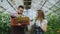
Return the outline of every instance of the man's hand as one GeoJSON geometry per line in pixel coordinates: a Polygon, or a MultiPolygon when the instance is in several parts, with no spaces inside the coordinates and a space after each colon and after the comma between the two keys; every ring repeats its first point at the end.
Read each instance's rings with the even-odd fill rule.
{"type": "Polygon", "coordinates": [[[23,25],[19,23],[16,25],[20,26],[23,25]]]}
{"type": "Polygon", "coordinates": [[[22,23],[23,25],[27,25],[27,23],[22,23]]]}

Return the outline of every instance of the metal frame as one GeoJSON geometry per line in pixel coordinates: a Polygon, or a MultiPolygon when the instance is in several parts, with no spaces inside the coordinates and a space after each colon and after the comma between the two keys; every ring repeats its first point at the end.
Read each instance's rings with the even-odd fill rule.
{"type": "Polygon", "coordinates": [[[45,0],[45,1],[41,8],[42,10],[42,8],[48,0],[45,0]]]}
{"type": "MultiPolygon", "coordinates": [[[[57,8],[56,4],[60,2],[60,0],[56,2],[51,8],[46,8],[53,11],[52,9],[53,6],[56,6],[57,8]]],[[[46,0],[42,6],[41,8],[42,10],[42,8],[46,3],[47,2],[51,3],[52,5],[52,3],[46,0]]],[[[58,6],[58,9],[54,10],[55,11],[59,10],[60,8],[58,6]]]]}
{"type": "Polygon", "coordinates": [[[6,0],[15,11],[16,11],[16,10],[11,3],[7,0],[6,0]]]}
{"type": "Polygon", "coordinates": [[[0,6],[2,8],[5,10],[6,10],[4,7],[0,6]]]}
{"type": "MultiPolygon", "coordinates": [[[[48,9],[52,10],[50,9],[58,3],[60,2],[60,1],[58,1],[50,8],[48,9]]],[[[56,6],[56,7],[57,7],[58,6],[56,6]]]]}

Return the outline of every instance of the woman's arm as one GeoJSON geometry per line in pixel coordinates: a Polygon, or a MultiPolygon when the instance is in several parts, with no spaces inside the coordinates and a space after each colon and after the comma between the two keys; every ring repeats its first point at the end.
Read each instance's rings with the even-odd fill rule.
{"type": "Polygon", "coordinates": [[[45,25],[40,28],[45,32],[47,31],[47,22],[45,25]]]}
{"type": "Polygon", "coordinates": [[[47,23],[48,25],[47,20],[46,20],[41,24],[41,28],[45,33],[47,30],[47,23]]]}

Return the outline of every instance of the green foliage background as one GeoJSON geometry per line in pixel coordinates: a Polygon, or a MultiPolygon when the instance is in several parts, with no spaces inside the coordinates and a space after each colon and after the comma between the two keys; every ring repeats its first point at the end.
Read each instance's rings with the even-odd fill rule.
{"type": "Polygon", "coordinates": [[[11,28],[10,23],[10,14],[9,13],[5,13],[2,11],[0,11],[0,34],[9,34],[9,32],[11,28]]]}
{"type": "MultiPolygon", "coordinates": [[[[48,21],[48,26],[46,34],[60,34],[60,14],[59,13],[55,13],[53,12],[51,13],[46,16],[46,18],[48,21]]],[[[10,16],[10,14],[8,13],[3,13],[3,11],[0,11],[0,34],[9,34],[11,29],[10,16]]]]}
{"type": "Polygon", "coordinates": [[[60,34],[60,15],[58,11],[58,13],[56,12],[52,12],[46,16],[46,18],[48,21],[48,26],[46,34],[60,34]]]}

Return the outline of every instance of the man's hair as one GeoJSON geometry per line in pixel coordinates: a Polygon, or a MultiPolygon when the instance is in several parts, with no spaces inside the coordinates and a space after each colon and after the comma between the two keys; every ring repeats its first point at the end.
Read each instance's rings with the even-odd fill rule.
{"type": "Polygon", "coordinates": [[[24,9],[24,6],[20,5],[19,4],[18,9],[20,8],[24,9]]]}

